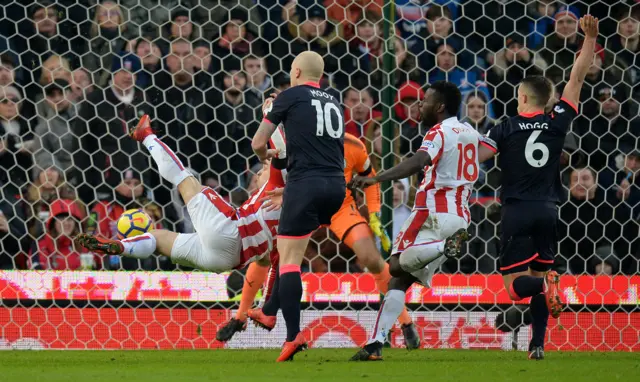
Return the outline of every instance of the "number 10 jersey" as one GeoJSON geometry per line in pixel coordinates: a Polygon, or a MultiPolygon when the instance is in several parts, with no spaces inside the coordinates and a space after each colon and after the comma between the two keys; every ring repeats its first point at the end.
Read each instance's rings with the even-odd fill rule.
{"type": "Polygon", "coordinates": [[[292,87],[279,94],[266,113],[265,119],[276,125],[283,123],[288,161],[287,170],[287,179],[288,183],[307,177],[344,177],[344,121],[343,112],[338,99],[330,93],[319,88],[317,83],[308,83],[298,86],[292,87]]]}
{"type": "Polygon", "coordinates": [[[433,165],[425,167],[425,176],[416,194],[414,209],[419,210],[427,209],[431,213],[446,213],[458,215],[469,222],[470,218],[468,203],[473,186],[479,177],[478,146],[483,137],[469,124],[459,122],[457,118],[451,117],[432,127],[426,134],[418,151],[425,151],[430,155],[433,165]]]}
{"type": "Polygon", "coordinates": [[[554,107],[550,114],[542,111],[531,113],[522,113],[518,116],[507,119],[489,130],[485,141],[488,147],[499,153],[498,163],[502,173],[502,180],[501,199],[504,204],[515,200],[558,202],[564,197],[560,177],[561,159],[565,138],[572,121],[577,115],[577,107],[570,102],[563,98],[554,107]]]}

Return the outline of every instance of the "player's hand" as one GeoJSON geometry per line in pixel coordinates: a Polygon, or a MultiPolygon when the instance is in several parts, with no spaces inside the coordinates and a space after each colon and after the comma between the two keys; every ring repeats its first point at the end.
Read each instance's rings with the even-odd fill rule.
{"type": "Polygon", "coordinates": [[[376,237],[380,238],[381,242],[382,248],[385,252],[389,251],[391,247],[391,241],[387,233],[383,228],[378,213],[371,213],[369,216],[369,225],[372,231],[376,237]]]}
{"type": "Polygon", "coordinates": [[[580,26],[586,37],[597,38],[598,34],[598,18],[595,18],[589,14],[588,14],[579,19],[580,26]]]}
{"type": "Polygon", "coordinates": [[[265,116],[270,112],[272,108],[273,102],[277,97],[277,93],[271,93],[269,97],[264,102],[262,106],[263,117],[264,116],[265,116]]]}
{"type": "Polygon", "coordinates": [[[357,175],[353,177],[348,186],[350,188],[364,189],[365,188],[378,183],[376,179],[371,177],[365,177],[357,175]]]}
{"type": "Polygon", "coordinates": [[[264,157],[259,157],[260,161],[264,164],[268,164],[268,163],[271,159],[275,158],[279,155],[280,151],[279,149],[267,149],[265,154],[264,157]]]}
{"type": "Polygon", "coordinates": [[[282,208],[283,200],[284,188],[277,188],[270,191],[265,192],[266,197],[260,200],[263,203],[261,207],[267,211],[274,211],[278,210],[282,208]]]}

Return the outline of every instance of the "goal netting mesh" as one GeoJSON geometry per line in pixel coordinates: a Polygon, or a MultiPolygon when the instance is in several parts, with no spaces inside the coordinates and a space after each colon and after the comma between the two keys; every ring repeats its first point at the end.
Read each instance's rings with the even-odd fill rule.
{"type": "MultiPolygon", "coordinates": [[[[640,205],[640,161],[638,105],[640,98],[640,6],[635,1],[469,0],[353,0],[236,0],[13,0],[0,6],[0,349],[139,349],[280,347],[286,333],[282,318],[271,334],[251,326],[226,344],[215,341],[216,329],[234,314],[242,287],[243,271],[215,274],[175,266],[167,257],[155,256],[143,261],[79,253],[69,238],[81,231],[115,237],[115,221],[126,208],[145,208],[157,228],[194,232],[187,210],[177,191],[161,179],[147,153],[126,132],[144,113],[150,114],[160,137],[201,181],[238,207],[254,188],[259,164],[249,145],[261,119],[263,98],[288,86],[290,63],[299,52],[313,49],[325,58],[325,75],[321,84],[343,100],[346,131],[363,140],[377,171],[385,163],[398,163],[415,151],[427,130],[417,121],[417,106],[427,84],[442,79],[456,83],[464,95],[460,118],[485,133],[504,116],[517,114],[516,87],[524,75],[541,74],[552,80],[559,95],[583,40],[576,20],[587,12],[601,19],[597,53],[582,90],[580,112],[565,142],[561,171],[567,197],[559,207],[559,248],[554,267],[562,276],[561,291],[569,306],[559,319],[550,319],[547,350],[640,350],[638,213],[640,205]],[[134,92],[118,92],[133,85],[134,92]]],[[[445,262],[429,290],[416,284],[407,292],[407,304],[426,348],[466,348],[527,349],[530,327],[496,328],[496,318],[506,310],[510,316],[527,306],[511,303],[497,270],[500,224],[500,170],[495,163],[484,163],[471,200],[472,237],[461,258],[445,262]]],[[[372,329],[380,299],[374,279],[350,250],[325,228],[316,232],[304,258],[302,327],[312,346],[360,346],[372,329]]],[[[416,177],[395,182],[383,201],[389,217],[385,222],[392,240],[409,213],[418,181],[416,177]]],[[[391,346],[402,346],[401,330],[392,331],[391,346]]],[[[368,217],[366,199],[358,195],[362,215],[368,217]]]]}

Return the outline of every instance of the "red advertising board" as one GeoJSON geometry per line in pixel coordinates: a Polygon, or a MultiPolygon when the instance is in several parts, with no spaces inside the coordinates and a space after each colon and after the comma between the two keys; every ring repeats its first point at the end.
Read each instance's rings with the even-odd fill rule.
{"type": "MultiPolygon", "coordinates": [[[[15,299],[141,301],[229,302],[226,287],[227,275],[202,272],[185,273],[177,272],[119,272],[31,271],[0,271],[0,299],[9,300],[15,299]]],[[[436,274],[431,290],[415,284],[407,293],[407,302],[431,304],[511,304],[510,299],[504,289],[501,275],[456,275],[436,274]]],[[[562,276],[561,281],[561,291],[568,304],[609,305],[639,305],[640,276],[562,276]]],[[[379,302],[380,296],[373,278],[370,274],[304,273],[303,277],[304,289],[303,301],[316,303],[331,302],[379,302]]]]}
{"type": "MultiPolygon", "coordinates": [[[[281,316],[275,329],[270,333],[252,326],[226,344],[215,341],[217,327],[232,315],[232,311],[176,308],[172,309],[52,308],[31,308],[0,308],[0,349],[199,349],[222,348],[279,348],[284,340],[286,331],[281,316]]],[[[563,313],[559,320],[550,319],[546,350],[640,351],[640,313],[584,313],[563,313]]],[[[495,349],[511,349],[514,336],[496,330],[493,325],[497,313],[479,312],[413,312],[413,317],[422,338],[422,347],[427,348],[495,349]]],[[[304,311],[302,318],[303,332],[312,347],[355,347],[365,342],[375,321],[376,311],[304,311]]],[[[519,350],[526,349],[530,334],[528,327],[523,327],[516,342],[519,350]]],[[[403,343],[399,330],[394,330],[391,340],[393,346],[399,346],[403,343]]]]}

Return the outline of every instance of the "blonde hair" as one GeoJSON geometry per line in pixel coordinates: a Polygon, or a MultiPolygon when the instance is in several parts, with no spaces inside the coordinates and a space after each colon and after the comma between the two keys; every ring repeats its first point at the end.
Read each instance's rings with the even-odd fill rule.
{"type": "Polygon", "coordinates": [[[119,20],[119,30],[121,34],[128,28],[125,21],[125,15],[123,10],[119,5],[117,0],[106,0],[97,4],[95,11],[95,15],[92,24],[90,32],[91,37],[96,37],[98,34],[100,26],[99,17],[100,11],[106,3],[112,3],[114,6],[114,8],[118,14],[119,20]]]}
{"type": "Polygon", "coordinates": [[[71,84],[71,67],[69,61],[65,58],[61,56],[57,55],[50,55],[42,64],[42,68],[40,77],[39,81],[40,85],[47,85],[53,81],[58,78],[62,78],[66,79],[71,84]],[[49,67],[54,64],[52,62],[57,62],[56,66],[52,68],[49,67]],[[60,71],[65,72],[61,76],[60,71]]]}

